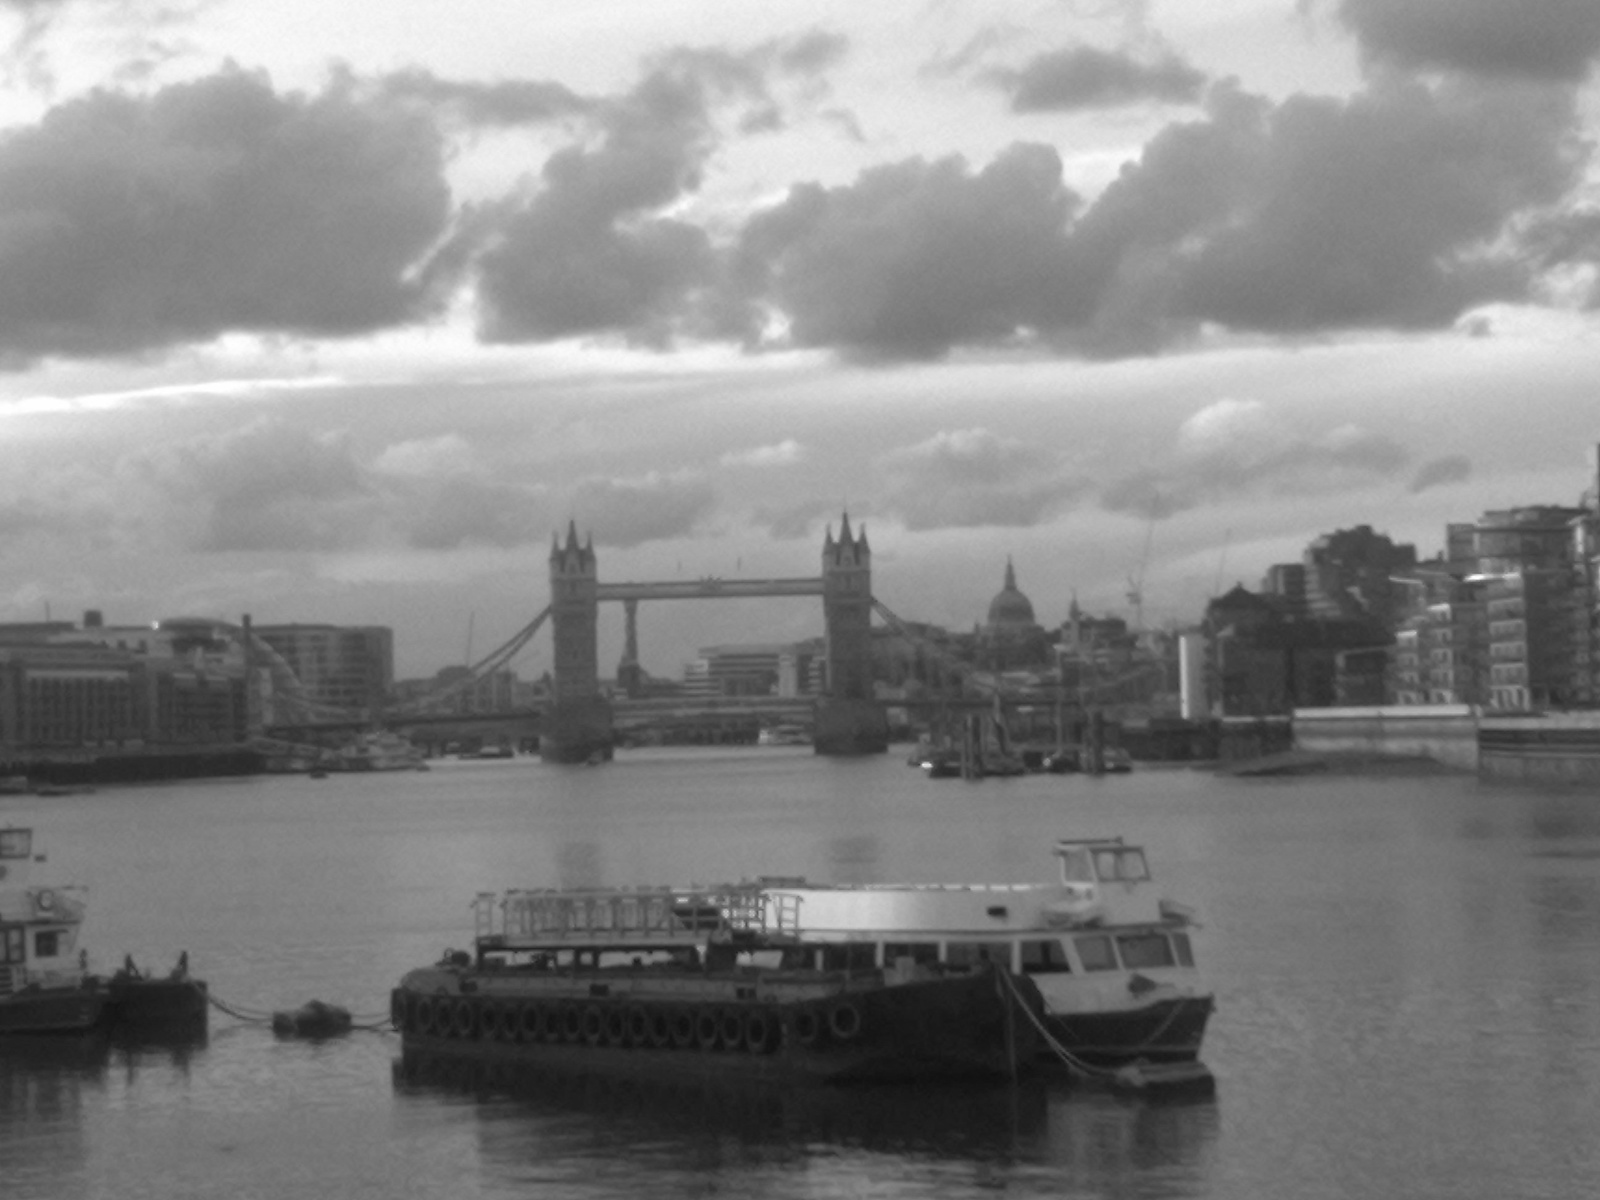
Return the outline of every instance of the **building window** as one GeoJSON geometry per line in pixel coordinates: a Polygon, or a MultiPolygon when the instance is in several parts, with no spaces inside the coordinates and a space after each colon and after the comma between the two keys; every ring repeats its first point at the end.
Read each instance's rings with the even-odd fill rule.
{"type": "Polygon", "coordinates": [[[53,958],[58,954],[60,934],[56,931],[40,931],[35,933],[34,942],[34,953],[36,958],[53,958]]]}

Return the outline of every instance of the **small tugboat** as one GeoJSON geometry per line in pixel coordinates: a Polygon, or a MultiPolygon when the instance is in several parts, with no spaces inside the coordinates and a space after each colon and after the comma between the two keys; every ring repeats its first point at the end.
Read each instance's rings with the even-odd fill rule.
{"type": "Polygon", "coordinates": [[[77,947],[77,936],[86,911],[82,887],[32,885],[30,878],[34,852],[31,828],[0,827],[0,1034],[84,1032],[103,1024],[109,1016],[109,994],[87,970],[86,960],[77,947]]]}
{"type": "Polygon", "coordinates": [[[1060,839],[1053,848],[1060,865],[1060,882],[1035,884],[890,884],[830,885],[764,880],[770,903],[793,909],[800,944],[849,951],[866,963],[914,963],[949,966],[988,961],[1036,987],[1044,1001],[1042,1056],[1061,1060],[1081,1074],[1097,1074],[1134,1087],[1166,1085],[1211,1086],[1211,1075],[1198,1056],[1214,1000],[1199,978],[1191,941],[1192,911],[1157,894],[1142,847],[1110,839],[1060,839]]]}
{"type": "Polygon", "coordinates": [[[878,962],[872,945],[809,945],[797,936],[798,905],[759,882],[709,887],[514,891],[477,897],[475,952],[451,951],[437,964],[408,972],[392,995],[392,1020],[403,1036],[403,1053],[413,1066],[441,1057],[540,1067],[548,1071],[827,1082],[898,1082],[945,1078],[1011,1079],[1037,1057],[1041,1003],[1036,988],[1008,980],[987,963],[878,962]]]}
{"type": "Polygon", "coordinates": [[[32,866],[44,858],[36,854],[32,828],[0,827],[0,1034],[71,1034],[101,1030],[134,1038],[203,1036],[206,1028],[208,997],[205,983],[189,978],[186,954],[180,956],[177,967],[166,977],[147,977],[128,959],[110,979],[89,972],[87,953],[77,945],[86,911],[86,888],[33,882],[32,866]]]}

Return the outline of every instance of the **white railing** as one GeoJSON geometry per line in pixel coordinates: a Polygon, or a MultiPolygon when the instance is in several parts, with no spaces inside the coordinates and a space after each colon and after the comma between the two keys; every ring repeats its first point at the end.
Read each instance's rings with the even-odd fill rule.
{"type": "Polygon", "coordinates": [[[611,941],[632,939],[692,942],[719,933],[792,933],[798,930],[799,897],[770,894],[758,885],[735,884],[678,888],[531,889],[480,893],[473,902],[477,938],[501,936],[508,942],[611,941]]]}

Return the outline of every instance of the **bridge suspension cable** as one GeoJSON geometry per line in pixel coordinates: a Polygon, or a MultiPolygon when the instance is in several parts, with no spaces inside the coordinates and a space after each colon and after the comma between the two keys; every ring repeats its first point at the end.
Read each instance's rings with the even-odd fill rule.
{"type": "Polygon", "coordinates": [[[994,674],[979,670],[955,654],[917,633],[880,600],[872,598],[872,606],[896,634],[932,658],[966,684],[970,684],[987,696],[998,695],[1003,688],[994,674]]]}
{"type": "Polygon", "coordinates": [[[551,610],[548,605],[526,626],[515,634],[505,643],[469,667],[466,674],[407,703],[385,710],[388,716],[416,715],[435,710],[474,686],[483,678],[504,668],[531,640],[548,618],[551,610]]]}

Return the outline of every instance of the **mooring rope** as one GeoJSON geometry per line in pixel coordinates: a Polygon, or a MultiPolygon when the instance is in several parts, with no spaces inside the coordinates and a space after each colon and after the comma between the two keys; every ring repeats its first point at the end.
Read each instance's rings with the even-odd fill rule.
{"type": "MultiPolygon", "coordinates": [[[[272,1024],[276,1013],[272,1011],[251,1009],[247,1007],[226,1002],[208,991],[207,1000],[210,1005],[229,1016],[249,1024],[272,1024]]],[[[388,1012],[383,1013],[352,1014],[350,1029],[377,1032],[392,1032],[392,1021],[388,1012]]]]}
{"type": "Polygon", "coordinates": [[[208,1003],[213,1007],[234,1018],[249,1023],[270,1023],[273,1015],[269,1012],[251,1011],[239,1006],[231,1005],[208,991],[207,996],[208,1003]]]}
{"type": "Polygon", "coordinates": [[[1025,1001],[1009,972],[1001,971],[1000,975],[1009,989],[1016,1004],[1041,1036],[1046,1045],[1069,1069],[1091,1078],[1110,1080],[1118,1078],[1118,1070],[1099,1067],[1086,1061],[1074,1054],[1054,1037],[1025,1001]]]}

